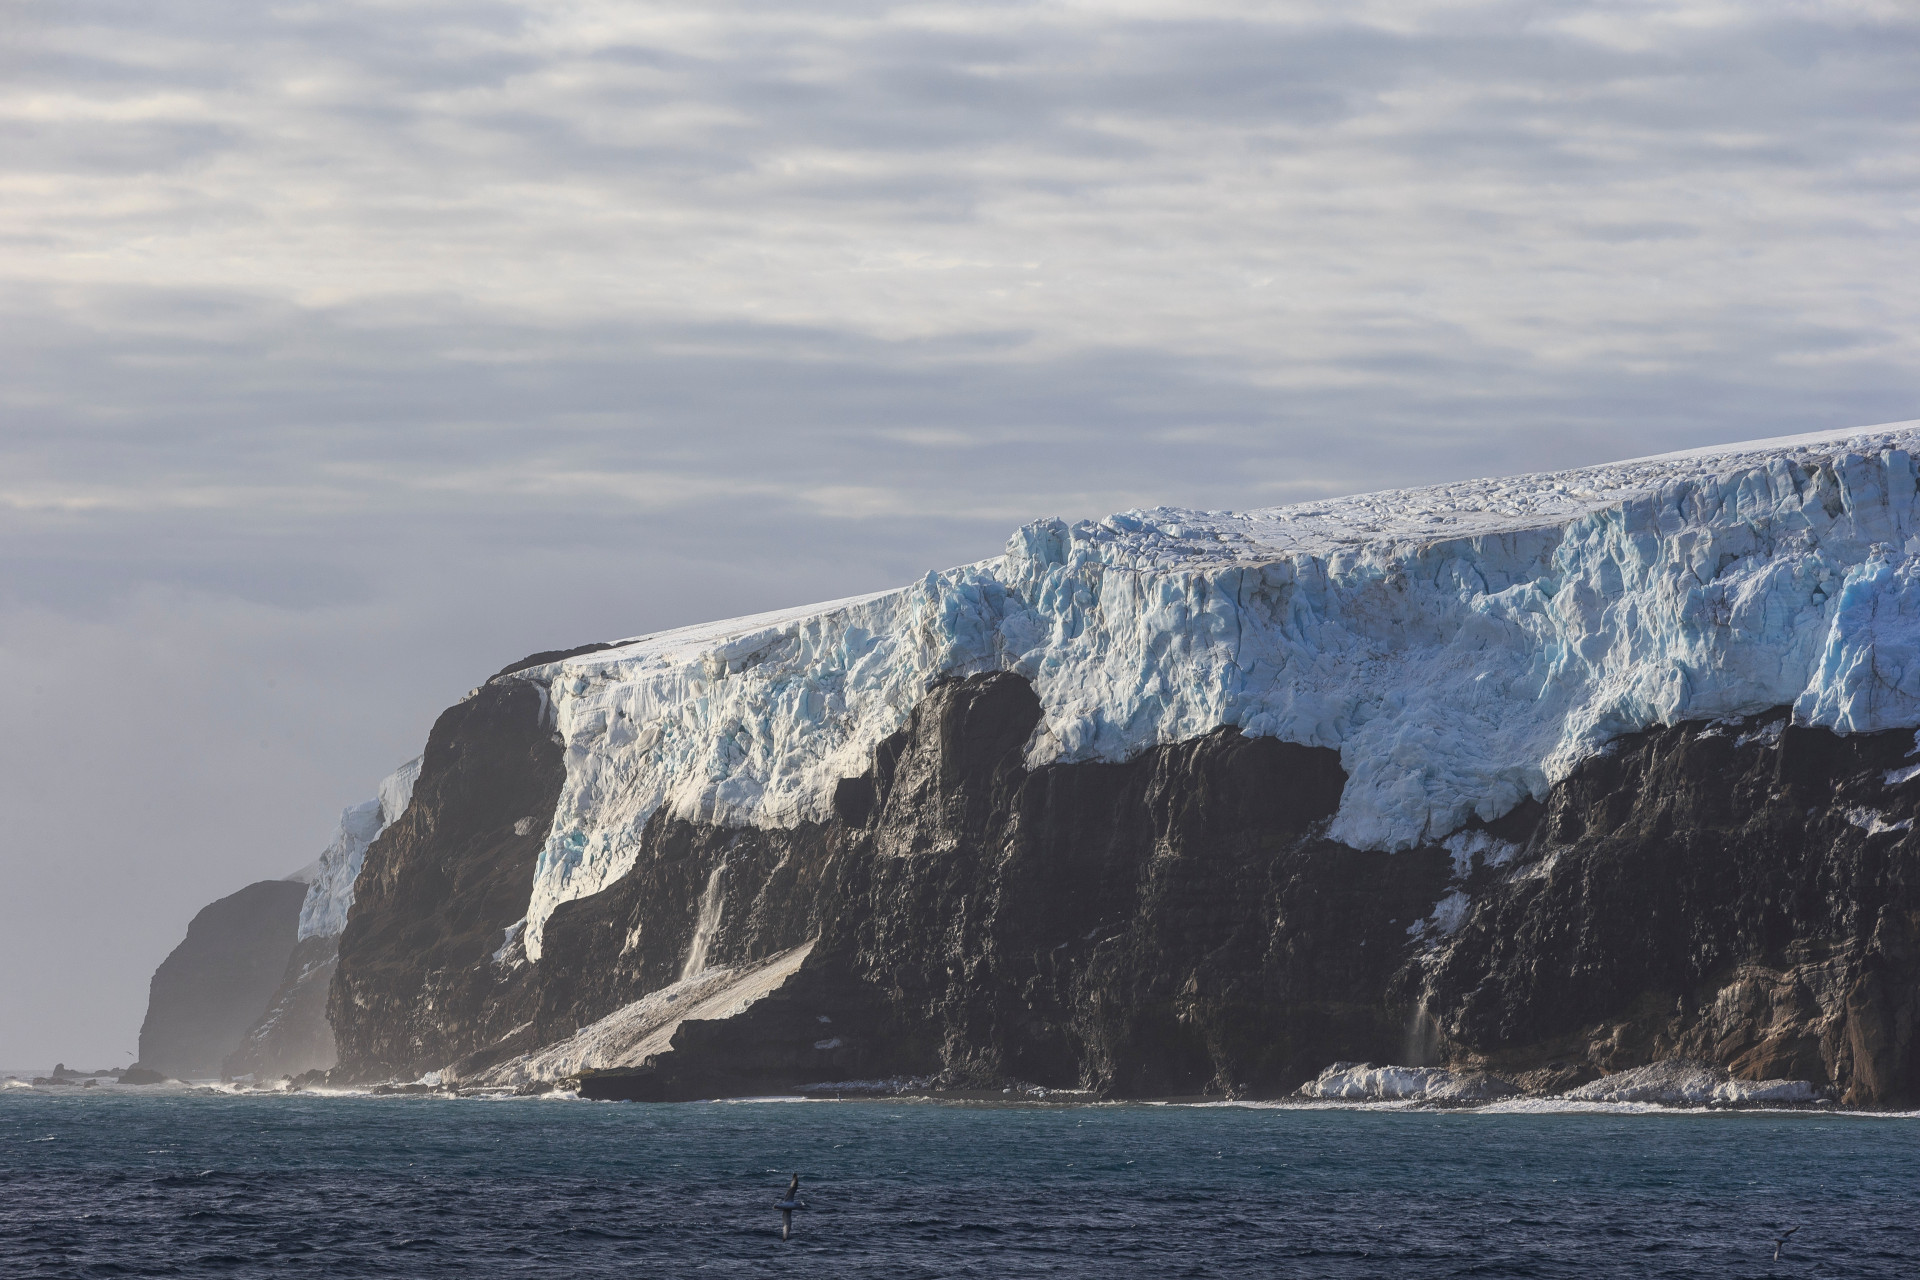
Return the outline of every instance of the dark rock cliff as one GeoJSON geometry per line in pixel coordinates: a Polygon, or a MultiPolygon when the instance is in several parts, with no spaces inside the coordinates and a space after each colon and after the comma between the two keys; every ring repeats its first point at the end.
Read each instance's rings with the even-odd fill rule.
{"type": "Polygon", "coordinates": [[[547,924],[542,961],[529,965],[513,939],[561,777],[537,691],[508,679],[488,686],[437,724],[412,810],[370,851],[331,996],[345,1072],[365,1077],[448,1067],[463,1075],[558,1039],[705,966],[745,966],[814,941],[803,967],[778,992],[729,1019],[681,1022],[669,1051],[642,1068],[588,1079],[600,1096],[683,1097],[885,1073],[932,1076],[954,1087],[996,1087],[1009,1080],[1120,1096],[1284,1093],[1336,1059],[1448,1061],[1565,1081],[1681,1053],[1725,1064],[1741,1075],[1808,1078],[1864,1103],[1915,1095],[1914,1026],[1920,975],[1920,862],[1910,820],[1920,808],[1920,780],[1887,784],[1914,741],[1906,732],[1843,738],[1759,718],[1738,726],[1684,725],[1627,738],[1536,803],[1441,847],[1391,854],[1357,851],[1324,838],[1346,779],[1335,753],[1222,730],[1117,764],[1022,765],[1039,704],[1024,679],[999,673],[938,684],[863,776],[840,783],[832,821],[784,830],[728,829],[654,816],[633,870],[602,893],[563,905],[547,924]]]}
{"type": "Polygon", "coordinates": [[[190,922],[185,938],[163,961],[151,979],[149,1004],[139,1037],[139,1066],[171,1077],[196,1078],[220,1076],[224,1059],[234,1050],[271,1001],[295,945],[300,909],[307,887],[296,881],[261,881],[204,907],[190,922]]]}
{"type": "MultiPolygon", "coordinates": [[[[819,937],[807,967],[816,1004],[831,990],[847,1006],[831,1025],[860,1049],[843,1071],[939,1074],[954,1084],[995,1088],[1006,1078],[1134,1095],[1290,1088],[1336,1053],[1358,1045],[1388,1056],[1399,1048],[1404,1018],[1382,998],[1405,939],[1402,925],[1427,907],[1446,878],[1444,856],[1355,854],[1313,836],[1336,807],[1344,780],[1334,753],[1223,731],[1122,764],[1022,768],[1022,750],[1040,712],[1030,686],[1015,676],[984,676],[937,686],[865,777],[841,784],[836,822],[784,831],[727,830],[656,818],[634,871],[606,892],[562,907],[547,925],[538,1036],[549,1041],[676,977],[693,941],[696,905],[712,884],[727,904],[707,951],[711,963],[743,964],[819,937]],[[1294,918],[1330,944],[1302,946],[1280,922],[1294,918]]],[[[724,1038],[737,1044],[778,1007],[754,1010],[724,1038]]],[[[684,1067],[686,1088],[699,1092],[698,1068],[684,1067]]],[[[792,1068],[813,1065],[797,1050],[792,1068]]]]}
{"type": "Polygon", "coordinates": [[[561,750],[544,715],[544,694],[525,682],[496,679],[441,715],[431,731],[410,805],[369,847],[358,881],[327,1003],[341,1061],[352,1074],[383,1074],[439,1065],[507,1034],[530,1004],[525,984],[508,983],[491,959],[525,915],[535,866],[562,779],[561,750]]]}
{"type": "Polygon", "coordinates": [[[227,1075],[271,1078],[333,1068],[340,1058],[330,1008],[343,948],[348,959],[340,997],[364,1012],[346,1014],[349,1060],[388,1067],[442,1054],[447,1043],[494,1035],[510,1004],[474,957],[495,951],[524,909],[525,890],[559,788],[559,749],[540,716],[541,694],[523,683],[500,680],[528,667],[610,647],[591,644],[531,655],[505,667],[469,699],[443,714],[434,729],[423,765],[433,780],[367,854],[348,937],[308,937],[293,951],[269,1006],[225,1063],[227,1075]]]}
{"type": "Polygon", "coordinates": [[[1538,809],[1521,853],[1505,868],[1473,871],[1475,909],[1450,944],[1432,955],[1424,989],[1446,1042],[1495,1065],[1529,1066],[1552,1057],[1613,1071],[1676,1055],[1722,1063],[1743,1078],[1798,1078],[1836,1086],[1848,1102],[1883,1102],[1920,1096],[1915,1030],[1920,1013],[1920,787],[1913,734],[1904,731],[1846,737],[1787,725],[1785,711],[1734,725],[1691,724],[1635,735],[1582,766],[1538,809]]]}

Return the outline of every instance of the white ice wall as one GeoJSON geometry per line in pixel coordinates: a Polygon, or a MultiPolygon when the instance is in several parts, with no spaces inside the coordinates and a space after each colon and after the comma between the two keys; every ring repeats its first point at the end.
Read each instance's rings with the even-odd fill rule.
{"type": "Polygon", "coordinates": [[[380,782],[376,798],[345,809],[335,839],[314,866],[300,917],[298,938],[336,936],[344,930],[356,883],[367,851],[380,832],[405,811],[420,771],[421,759],[415,757],[380,782]]]}
{"type": "Polygon", "coordinates": [[[1614,736],[1677,719],[1739,715],[1790,702],[1800,720],[1848,732],[1920,724],[1920,592],[1916,592],[1915,423],[1854,432],[1766,441],[1561,473],[1398,491],[1254,512],[1133,511],[1096,523],[1037,522],[1016,532],[1003,556],[874,596],[670,632],[519,673],[546,688],[566,753],[566,779],[536,876],[527,929],[527,954],[538,959],[543,922],[558,903],[599,890],[631,866],[645,821],[657,810],[718,822],[782,827],[826,816],[835,780],[864,771],[876,743],[900,727],[933,679],[998,668],[1029,676],[1045,710],[1029,762],[1115,760],[1224,725],[1339,751],[1350,778],[1331,835],[1359,847],[1396,849],[1443,837],[1476,813],[1490,819],[1546,788],[1614,736]]]}

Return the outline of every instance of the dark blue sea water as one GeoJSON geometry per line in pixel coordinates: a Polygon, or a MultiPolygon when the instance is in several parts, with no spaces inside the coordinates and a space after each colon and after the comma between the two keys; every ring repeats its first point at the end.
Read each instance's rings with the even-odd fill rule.
{"type": "Polygon", "coordinates": [[[364,1277],[939,1276],[1579,1277],[1920,1276],[1920,1120],[1775,1114],[1531,1115],[1134,1106],[1035,1107],[873,1102],[647,1105],[397,1098],[0,1095],[0,1276],[364,1277]],[[797,1168],[812,1206],[783,1245],[772,1203],[797,1168]],[[1770,1261],[1774,1227],[1801,1224],[1782,1262],[1770,1261]]]}

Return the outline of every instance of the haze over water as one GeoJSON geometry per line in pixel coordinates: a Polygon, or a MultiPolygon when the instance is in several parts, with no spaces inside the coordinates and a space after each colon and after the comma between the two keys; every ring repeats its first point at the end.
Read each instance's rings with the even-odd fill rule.
{"type": "Polygon", "coordinates": [[[0,1257],[5,1275],[142,1276],[1110,1276],[1910,1276],[1920,1245],[1920,1155],[1915,1118],[1768,1113],[1534,1114],[1128,1105],[1057,1107],[872,1102],[603,1105],[554,1102],[238,1096],[51,1096],[0,1094],[0,1257]],[[782,1245],[772,1204],[796,1168],[811,1206],[782,1245]],[[1800,1224],[1781,1262],[1770,1261],[1775,1228],[1800,1224]]]}

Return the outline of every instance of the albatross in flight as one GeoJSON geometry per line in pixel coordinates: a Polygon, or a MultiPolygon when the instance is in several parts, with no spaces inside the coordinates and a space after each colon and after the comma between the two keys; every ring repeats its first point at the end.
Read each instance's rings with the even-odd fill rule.
{"type": "Polygon", "coordinates": [[[790,1238],[792,1214],[797,1209],[803,1209],[807,1207],[805,1203],[799,1199],[799,1176],[796,1171],[792,1176],[784,1198],[774,1206],[782,1212],[782,1241],[790,1238]]]}

